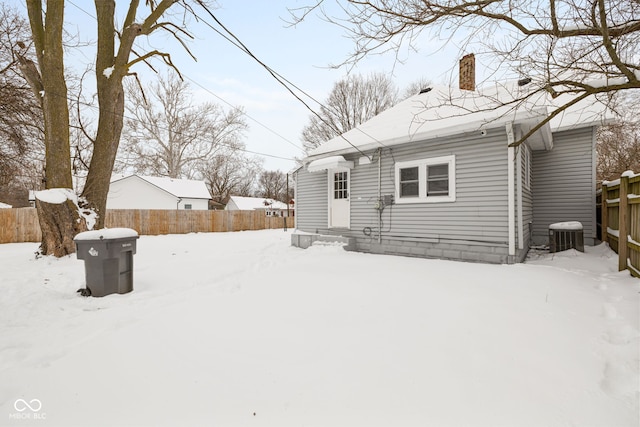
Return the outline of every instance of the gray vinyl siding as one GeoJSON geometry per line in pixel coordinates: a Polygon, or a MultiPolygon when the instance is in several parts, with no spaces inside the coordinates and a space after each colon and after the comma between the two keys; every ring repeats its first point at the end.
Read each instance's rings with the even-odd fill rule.
{"type": "Polygon", "coordinates": [[[327,228],[328,218],[327,171],[310,173],[301,168],[296,174],[296,192],[295,196],[296,206],[296,228],[303,231],[314,233],[327,228]]]}
{"type": "Polygon", "coordinates": [[[350,230],[327,230],[327,173],[308,173],[303,167],[298,174],[298,192],[296,196],[298,229],[309,232],[332,233],[355,238],[357,250],[374,252],[498,262],[507,262],[508,233],[507,196],[507,161],[506,132],[502,128],[491,131],[484,137],[478,133],[381,149],[381,194],[395,195],[395,163],[444,156],[455,155],[456,202],[396,204],[385,209],[382,216],[381,244],[378,240],[378,213],[374,206],[378,197],[378,154],[369,165],[359,165],[357,160],[361,155],[344,157],[356,163],[351,172],[350,212],[350,230]],[[490,257],[479,255],[489,253],[490,257]]]}
{"type": "Polygon", "coordinates": [[[537,245],[548,245],[548,226],[553,223],[567,221],[578,221],[583,224],[585,244],[593,245],[595,233],[595,189],[593,181],[594,172],[593,167],[594,150],[593,141],[593,127],[561,132],[553,134],[554,147],[549,151],[533,151],[532,186],[533,197],[535,201],[533,212],[533,243],[537,245]]]}
{"type": "Polygon", "coordinates": [[[584,225],[585,244],[593,244],[595,235],[594,128],[582,129],[553,133],[554,148],[549,151],[530,151],[531,167],[530,187],[526,187],[526,156],[520,156],[521,191],[516,186],[516,195],[521,194],[523,234],[515,239],[522,239],[523,249],[518,249],[515,257],[508,256],[508,196],[506,132],[502,129],[494,129],[485,136],[471,134],[392,147],[383,147],[381,151],[380,176],[382,195],[395,195],[395,163],[455,155],[456,202],[397,204],[384,208],[380,233],[378,226],[378,212],[375,208],[378,196],[378,152],[366,152],[374,160],[369,164],[360,165],[358,161],[362,154],[344,156],[355,163],[350,172],[350,229],[327,229],[328,217],[327,171],[310,173],[303,167],[297,173],[296,213],[297,229],[311,233],[336,234],[351,238],[355,249],[368,252],[492,262],[511,262],[523,260],[530,245],[548,244],[548,227],[552,222],[579,221],[584,225]]]}
{"type": "MultiPolygon", "coordinates": [[[[497,132],[483,137],[477,136],[473,138],[441,140],[395,148],[390,152],[383,152],[383,194],[395,194],[395,163],[412,160],[455,155],[456,202],[432,203],[396,204],[384,212],[383,236],[391,239],[395,238],[434,239],[461,242],[497,243],[507,245],[507,152],[504,132],[497,132]]],[[[352,213],[362,209],[361,217],[370,219],[365,222],[357,221],[352,217],[352,228],[377,227],[376,212],[369,203],[359,203],[357,199],[352,208],[352,213]]],[[[354,170],[354,181],[363,182],[357,194],[364,200],[373,197],[374,202],[377,195],[377,179],[367,179],[359,180],[354,170]]],[[[355,183],[352,188],[355,193],[356,189],[355,183]]]]}

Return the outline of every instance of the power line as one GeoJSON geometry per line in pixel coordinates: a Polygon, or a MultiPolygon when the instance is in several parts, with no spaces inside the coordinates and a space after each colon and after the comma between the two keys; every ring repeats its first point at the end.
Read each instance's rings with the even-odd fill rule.
{"type": "MultiPolygon", "coordinates": [[[[243,111],[243,115],[244,115],[265,129],[284,140],[286,142],[298,149],[302,151],[302,147],[292,142],[288,139],[262,123],[248,114],[243,111]]],[[[218,99],[232,108],[236,108],[236,107],[198,82],[191,78],[185,74],[183,74],[187,80],[188,80],[211,95],[218,99]]]]}
{"type": "MultiPolygon", "coordinates": [[[[291,161],[295,161],[295,158],[290,158],[278,156],[270,154],[253,151],[245,148],[241,148],[233,146],[223,142],[219,142],[217,143],[228,148],[252,154],[284,160],[291,161]]],[[[99,107],[79,100],[75,100],[70,98],[66,98],[72,102],[77,102],[82,105],[99,111],[99,107]]],[[[134,122],[143,123],[143,121],[137,118],[128,116],[123,113],[123,118],[134,122]]],[[[171,130],[167,127],[162,126],[158,126],[159,129],[163,131],[168,131],[171,130]]],[[[179,135],[181,133],[173,131],[179,135]]]]}
{"type": "MultiPolygon", "coordinates": [[[[303,149],[300,145],[296,144],[258,120],[247,113],[243,111],[242,114],[271,133],[277,136],[289,144],[302,151],[303,149]]],[[[187,75],[181,72],[184,77],[191,82],[208,93],[232,108],[238,108],[232,104],[195,80],[187,75]]],[[[76,4],[72,0],[67,0],[70,4],[87,15],[95,20],[98,19],[89,12],[76,4]]],[[[249,151],[250,150],[242,150],[251,153],[279,159],[290,160],[296,160],[292,158],[288,158],[267,154],[249,151]]]]}
{"type": "MultiPolygon", "coordinates": [[[[249,56],[266,70],[270,75],[315,116],[326,125],[335,131],[337,135],[365,157],[369,157],[341,133],[333,124],[329,122],[308,105],[303,99],[290,88],[293,87],[305,96],[310,99],[323,108],[328,109],[329,108],[269,66],[261,60],[231,31],[206,7],[199,2],[197,2],[205,11],[227,34],[221,32],[206,20],[196,14],[194,10],[186,7],[186,5],[181,4],[186,11],[193,14],[207,26],[237,48],[249,56]]],[[[185,75],[187,79],[226,104],[234,108],[236,107],[193,79],[185,75]]],[[[252,120],[297,148],[301,149],[300,147],[247,114],[243,113],[252,120]]],[[[377,143],[382,147],[387,147],[381,141],[364,131],[355,125],[355,130],[367,136],[377,143]]],[[[67,0],[71,4],[88,15],[95,19],[95,17],[85,10],[78,6],[73,1],[67,0]]],[[[276,156],[269,156],[274,157],[279,158],[276,156]]]]}
{"type": "MultiPolygon", "coordinates": [[[[271,154],[263,153],[234,146],[223,142],[218,140],[217,144],[235,150],[248,153],[266,157],[290,161],[296,161],[296,158],[278,156],[271,154]]],[[[99,111],[99,107],[95,105],[84,102],[79,99],[74,99],[67,95],[66,100],[71,103],[76,102],[80,105],[99,111]]],[[[123,114],[122,117],[128,120],[140,123],[144,123],[140,119],[123,114]]],[[[158,129],[164,131],[168,131],[171,130],[167,127],[162,126],[158,126],[158,129]]],[[[61,95],[50,93],[49,92],[48,96],[53,97],[60,97],[61,95]]],[[[182,133],[174,131],[175,133],[179,135],[182,133]]]]}
{"type": "MultiPolygon", "coordinates": [[[[233,40],[222,33],[205,20],[200,18],[204,23],[214,31],[253,59],[266,70],[279,83],[284,87],[315,116],[325,124],[332,129],[345,141],[365,157],[369,157],[343,135],[339,130],[335,128],[333,124],[329,122],[314,110],[287,85],[290,85],[304,95],[322,107],[327,108],[320,102],[267,65],[253,54],[243,42],[220,21],[216,17],[209,9],[201,5],[207,13],[233,40]]],[[[354,128],[371,138],[382,146],[384,146],[384,144],[360,129],[356,127],[354,128]]],[[[184,5],[186,11],[188,10],[184,5]]]]}

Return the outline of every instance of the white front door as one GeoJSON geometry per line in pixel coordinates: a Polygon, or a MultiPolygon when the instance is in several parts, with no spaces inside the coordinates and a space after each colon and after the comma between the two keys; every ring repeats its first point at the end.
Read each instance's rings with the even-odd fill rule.
{"type": "Polygon", "coordinates": [[[350,190],[349,183],[349,169],[334,169],[328,171],[329,195],[329,227],[334,228],[349,228],[350,222],[350,202],[349,196],[350,190]]]}

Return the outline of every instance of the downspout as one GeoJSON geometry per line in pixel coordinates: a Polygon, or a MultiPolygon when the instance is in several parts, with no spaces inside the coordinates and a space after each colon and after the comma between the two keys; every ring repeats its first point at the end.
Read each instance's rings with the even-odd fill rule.
{"type": "Polygon", "coordinates": [[[289,197],[289,173],[287,173],[286,176],[286,204],[287,208],[286,212],[286,216],[283,221],[284,223],[284,228],[283,226],[284,231],[287,231],[287,223],[290,213],[290,203],[291,201],[289,197]]]}
{"type": "MultiPolygon", "coordinates": [[[[380,204],[382,200],[381,187],[381,147],[377,150],[378,152],[378,203],[380,204]]],[[[382,222],[381,218],[382,214],[382,209],[378,209],[378,244],[381,244],[382,222]]]]}
{"type": "MultiPolygon", "coordinates": [[[[592,160],[591,181],[591,196],[592,204],[593,208],[591,213],[592,227],[592,234],[594,245],[596,244],[597,238],[597,227],[596,204],[596,176],[597,178],[596,170],[597,152],[596,154],[597,140],[597,127],[592,127],[592,149],[591,154],[592,160]]],[[[601,230],[601,235],[602,241],[606,241],[603,237],[606,230],[601,230]]]]}
{"type": "Polygon", "coordinates": [[[516,253],[515,246],[515,183],[514,178],[515,172],[514,167],[515,153],[515,149],[512,145],[514,142],[514,136],[513,123],[509,121],[506,125],[507,140],[508,146],[508,201],[508,255],[511,257],[515,257],[516,253]]]}
{"type": "MultiPolygon", "coordinates": [[[[522,165],[524,144],[517,148],[519,149],[515,158],[516,162],[516,181],[517,189],[516,193],[517,201],[517,222],[518,250],[524,250],[524,234],[523,201],[523,183],[522,176],[523,172],[522,165]]],[[[519,137],[522,135],[519,132],[519,137]]]]}
{"type": "MultiPolygon", "coordinates": [[[[297,170],[293,172],[293,173],[295,177],[294,186],[294,201],[296,201],[296,203],[294,207],[297,211],[297,201],[298,201],[297,197],[298,193],[297,191],[298,175],[298,170],[297,170]]],[[[297,230],[297,220],[298,214],[297,216],[294,210],[294,229],[297,230]]]]}

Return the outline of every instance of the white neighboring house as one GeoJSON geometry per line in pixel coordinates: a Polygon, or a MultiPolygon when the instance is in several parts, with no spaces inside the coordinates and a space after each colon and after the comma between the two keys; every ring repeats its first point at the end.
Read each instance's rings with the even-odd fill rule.
{"type": "Polygon", "coordinates": [[[210,194],[204,181],[200,181],[135,175],[112,178],[107,199],[107,209],[132,209],[191,210],[208,210],[210,194]]]}
{"type": "MultiPolygon", "coordinates": [[[[287,204],[282,202],[271,199],[254,197],[231,196],[224,210],[264,210],[267,217],[270,216],[287,217],[287,204]]],[[[293,204],[291,204],[289,208],[292,217],[293,215],[293,204]]]]}
{"type": "Polygon", "coordinates": [[[7,209],[12,208],[12,205],[7,204],[0,202],[0,209],[7,209]]]}

